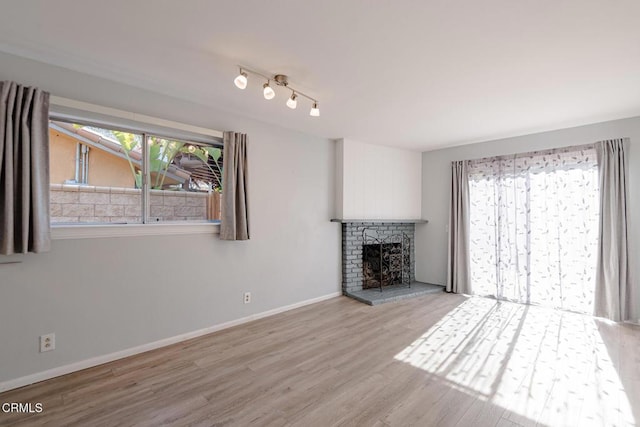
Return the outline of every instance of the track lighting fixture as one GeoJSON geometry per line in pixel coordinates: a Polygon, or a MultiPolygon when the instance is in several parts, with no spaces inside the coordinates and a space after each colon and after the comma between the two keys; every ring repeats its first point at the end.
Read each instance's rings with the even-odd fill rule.
{"type": "Polygon", "coordinates": [[[299,96],[306,98],[313,103],[309,114],[313,117],[318,117],[320,114],[317,100],[297,90],[295,90],[288,85],[288,77],[285,75],[279,74],[269,77],[255,71],[242,67],[240,67],[239,75],[234,80],[234,84],[240,89],[244,89],[247,87],[248,79],[248,74],[253,74],[267,81],[263,85],[263,95],[265,99],[270,100],[276,96],[274,89],[269,85],[273,81],[276,85],[286,87],[290,89],[292,93],[286,102],[287,108],[296,109],[297,105],[297,100],[299,96]]]}
{"type": "Polygon", "coordinates": [[[268,80],[263,86],[263,94],[265,99],[270,100],[274,98],[275,97],[275,93],[273,89],[270,87],[269,82],[268,80]]]}
{"type": "Polygon", "coordinates": [[[292,93],[291,97],[287,100],[286,104],[289,108],[294,109],[297,107],[297,96],[295,92],[292,92],[292,93]]]}
{"type": "Polygon", "coordinates": [[[247,85],[247,74],[241,67],[239,75],[234,79],[234,84],[240,89],[245,89],[247,85]]]}

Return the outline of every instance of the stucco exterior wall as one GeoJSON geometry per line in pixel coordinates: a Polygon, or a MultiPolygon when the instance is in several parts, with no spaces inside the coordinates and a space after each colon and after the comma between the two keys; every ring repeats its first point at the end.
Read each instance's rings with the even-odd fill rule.
{"type": "MultiPolygon", "coordinates": [[[[89,163],[88,180],[87,184],[93,186],[103,186],[129,188],[134,188],[135,182],[128,161],[99,149],[90,147],[88,157],[89,163]]],[[[67,180],[75,179],[75,168],[77,140],[69,136],[50,129],[50,178],[52,184],[62,184],[67,180]]]]}

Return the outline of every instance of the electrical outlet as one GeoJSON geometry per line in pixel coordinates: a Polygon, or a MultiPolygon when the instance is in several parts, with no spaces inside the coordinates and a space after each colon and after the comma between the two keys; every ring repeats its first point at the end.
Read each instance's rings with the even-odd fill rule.
{"type": "Polygon", "coordinates": [[[51,351],[55,349],[55,333],[51,333],[44,335],[40,336],[40,353],[44,352],[51,351]]]}
{"type": "Polygon", "coordinates": [[[247,304],[251,302],[251,292],[245,292],[244,295],[244,304],[247,304]]]}

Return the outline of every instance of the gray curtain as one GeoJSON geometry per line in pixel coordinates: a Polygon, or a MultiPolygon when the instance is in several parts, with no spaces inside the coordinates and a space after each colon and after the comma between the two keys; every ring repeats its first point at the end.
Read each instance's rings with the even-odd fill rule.
{"type": "Polygon", "coordinates": [[[625,155],[625,149],[628,139],[614,139],[600,142],[596,144],[598,159],[600,190],[600,218],[594,313],[596,316],[608,318],[615,321],[629,320],[633,309],[633,301],[631,291],[628,239],[627,170],[625,155]]]}
{"type": "Polygon", "coordinates": [[[453,161],[452,166],[451,193],[450,206],[448,253],[448,269],[446,291],[457,293],[471,293],[470,285],[469,242],[469,192],[467,172],[468,166],[468,161],[453,161]]]}
{"type": "Polygon", "coordinates": [[[49,148],[48,125],[49,94],[36,88],[26,87],[13,82],[0,82],[0,254],[5,255],[20,253],[49,251],[50,247],[49,180],[49,148]]]}
{"type": "Polygon", "coordinates": [[[222,211],[220,238],[224,240],[248,240],[250,236],[249,231],[247,181],[247,138],[246,134],[231,132],[224,132],[224,150],[223,159],[224,163],[223,174],[222,211]]]}

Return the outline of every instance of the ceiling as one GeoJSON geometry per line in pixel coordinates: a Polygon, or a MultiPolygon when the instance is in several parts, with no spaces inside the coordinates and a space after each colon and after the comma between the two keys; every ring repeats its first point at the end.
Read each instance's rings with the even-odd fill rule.
{"type": "Polygon", "coordinates": [[[211,106],[318,136],[333,138],[344,137],[370,143],[424,150],[640,115],[640,2],[636,0],[459,0],[374,1],[368,0],[287,1],[241,0],[221,1],[199,0],[55,0],[0,0],[0,50],[211,106]],[[284,106],[289,91],[276,87],[277,98],[268,102],[261,96],[262,82],[250,77],[248,89],[241,91],[233,85],[238,63],[266,73],[288,74],[291,85],[320,100],[321,118],[310,118],[308,101],[300,99],[294,112],[284,106]]]}

